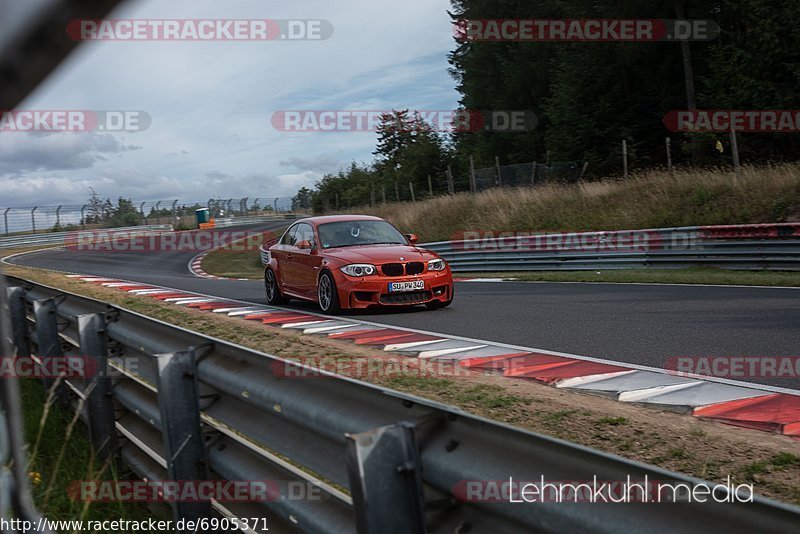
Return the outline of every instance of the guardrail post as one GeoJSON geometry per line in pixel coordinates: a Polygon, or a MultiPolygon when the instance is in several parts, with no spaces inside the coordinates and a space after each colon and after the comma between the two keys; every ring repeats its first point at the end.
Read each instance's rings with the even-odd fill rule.
{"type": "Polygon", "coordinates": [[[31,354],[30,343],[30,334],[27,322],[25,301],[24,299],[25,289],[21,287],[8,287],[8,304],[9,308],[13,342],[16,347],[16,356],[22,358],[29,358],[31,354]]]}
{"type": "Polygon", "coordinates": [[[104,461],[112,457],[117,449],[117,437],[115,427],[115,413],[112,394],[112,383],[109,371],[106,335],[106,315],[101,313],[77,315],[81,355],[84,359],[84,381],[89,423],[89,430],[92,447],[100,459],[104,461]]]}
{"type": "MultiPolygon", "coordinates": [[[[167,478],[172,481],[200,481],[208,479],[206,454],[202,436],[194,350],[189,350],[155,355],[157,363],[158,400],[167,468],[167,478]]],[[[195,520],[210,516],[212,512],[210,502],[175,502],[173,506],[173,513],[176,521],[182,519],[195,520]]]]}
{"type": "MultiPolygon", "coordinates": [[[[43,365],[49,360],[56,358],[63,358],[63,352],[59,336],[56,312],[57,307],[54,298],[33,301],[33,306],[35,322],[36,341],[39,355],[43,365]]],[[[65,393],[64,384],[60,383],[54,397],[65,403],[67,399],[65,393]]],[[[45,376],[43,380],[44,386],[49,392],[56,382],[54,378],[45,376]]]]}
{"type": "Polygon", "coordinates": [[[410,423],[400,423],[357,434],[347,435],[347,458],[351,492],[356,513],[357,530],[361,534],[368,534],[390,532],[402,533],[411,532],[425,532],[424,498],[422,484],[421,463],[416,443],[414,426],[410,423]]]}

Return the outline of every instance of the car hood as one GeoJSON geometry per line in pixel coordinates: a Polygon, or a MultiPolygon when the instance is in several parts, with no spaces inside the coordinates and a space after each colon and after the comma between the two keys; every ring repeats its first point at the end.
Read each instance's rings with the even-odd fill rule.
{"type": "Polygon", "coordinates": [[[439,257],[431,252],[417,247],[405,245],[367,245],[365,246],[337,248],[326,249],[323,253],[327,256],[351,263],[371,263],[380,264],[389,262],[412,261],[425,261],[439,257]]]}

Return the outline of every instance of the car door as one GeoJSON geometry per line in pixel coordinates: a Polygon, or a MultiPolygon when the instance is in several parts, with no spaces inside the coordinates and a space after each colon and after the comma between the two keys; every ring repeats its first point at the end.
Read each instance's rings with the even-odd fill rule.
{"type": "Polygon", "coordinates": [[[270,250],[278,265],[279,279],[283,290],[287,290],[293,292],[297,292],[294,288],[296,284],[293,266],[294,256],[297,250],[295,246],[296,242],[295,236],[298,224],[291,227],[286,231],[277,245],[270,250]]]}
{"type": "Polygon", "coordinates": [[[294,262],[293,266],[296,276],[297,290],[298,294],[311,298],[316,298],[316,288],[317,278],[321,261],[321,257],[313,228],[310,224],[304,223],[299,223],[295,236],[297,244],[304,241],[310,243],[311,248],[303,249],[298,248],[294,257],[294,262]]]}

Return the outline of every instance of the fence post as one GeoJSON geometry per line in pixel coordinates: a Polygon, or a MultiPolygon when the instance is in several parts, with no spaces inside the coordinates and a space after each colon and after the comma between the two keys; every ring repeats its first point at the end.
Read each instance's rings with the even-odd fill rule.
{"type": "Polygon", "coordinates": [[[381,190],[382,200],[382,204],[386,205],[386,197],[385,184],[382,184],[381,190]]]}
{"type": "Polygon", "coordinates": [[[623,162],[623,174],[624,178],[628,178],[628,159],[627,142],[624,138],[622,142],[623,162]]]}
{"type": "Polygon", "coordinates": [[[732,128],[730,134],[731,145],[733,162],[734,168],[737,172],[740,168],[740,160],[738,146],[737,136],[736,132],[734,128],[732,128]]]}
{"type": "Polygon", "coordinates": [[[432,199],[433,195],[433,190],[432,183],[432,179],[430,174],[428,174],[427,179],[428,181],[429,195],[432,199]]]}
{"type": "Polygon", "coordinates": [[[62,205],[58,205],[56,209],[56,226],[60,231],[60,212],[62,208],[62,205]]]}
{"type": "Polygon", "coordinates": [[[395,193],[396,195],[396,201],[398,201],[398,203],[400,199],[399,196],[399,183],[396,179],[394,182],[395,193]]]}
{"type": "Polygon", "coordinates": [[[11,208],[6,208],[4,212],[5,236],[9,236],[8,216],[8,212],[9,212],[11,208]]]}
{"type": "Polygon", "coordinates": [[[409,188],[412,202],[416,202],[415,197],[414,191],[413,184],[412,182],[409,182],[409,188]]]}
{"type": "Polygon", "coordinates": [[[671,145],[671,139],[668,137],[666,137],[665,140],[666,155],[667,161],[667,166],[669,174],[671,175],[673,170],[672,168],[671,145]]]}
{"type": "MultiPolygon", "coordinates": [[[[37,350],[43,364],[50,359],[63,358],[63,353],[58,328],[55,298],[33,301],[33,308],[35,320],[35,327],[37,350]]],[[[67,398],[65,394],[63,383],[60,383],[54,397],[65,403],[67,398]]],[[[41,379],[48,393],[57,381],[51,377],[41,379]]],[[[58,366],[50,366],[54,369],[58,366]]]]}
{"type": "Polygon", "coordinates": [[[498,156],[495,156],[495,163],[497,175],[497,182],[499,187],[502,187],[502,177],[501,170],[500,161],[498,156]]]}
{"type": "Polygon", "coordinates": [[[35,213],[38,208],[39,207],[33,207],[31,211],[32,231],[33,235],[34,234],[36,233],[35,218],[35,213]]]}
{"type": "Polygon", "coordinates": [[[532,164],[531,183],[532,186],[535,182],[537,170],[537,163],[535,160],[532,164]]]}
{"type": "Polygon", "coordinates": [[[370,207],[374,207],[375,205],[375,190],[374,183],[371,183],[370,192],[370,207]]]}
{"type": "MultiPolygon", "coordinates": [[[[208,479],[207,463],[201,425],[194,350],[156,354],[158,401],[168,481],[202,481],[208,479]]],[[[173,506],[173,514],[177,523],[180,519],[195,520],[210,516],[212,512],[209,500],[198,502],[176,502],[173,506]]]]}
{"type": "Polygon", "coordinates": [[[172,217],[175,225],[178,221],[177,210],[177,204],[178,200],[177,199],[173,201],[171,209],[172,213],[172,217]]]}
{"type": "Polygon", "coordinates": [[[156,216],[156,224],[160,224],[161,215],[160,212],[160,207],[161,201],[158,201],[156,204],[155,208],[156,216]]]}
{"type": "MultiPolygon", "coordinates": [[[[275,215],[279,214],[278,213],[278,200],[277,196],[274,200],[273,205],[273,207],[275,215]]],[[[337,198],[337,205],[338,203],[338,196],[337,198]]]]}
{"type": "Polygon", "coordinates": [[[30,340],[30,332],[28,326],[25,301],[24,299],[25,289],[21,287],[10,287],[8,290],[8,302],[13,342],[16,347],[16,356],[22,358],[29,358],[31,355],[30,340]]]}
{"type": "Polygon", "coordinates": [[[140,205],[140,212],[142,215],[142,217],[144,225],[146,225],[148,224],[148,220],[147,216],[144,211],[144,206],[146,202],[142,202],[140,205]]]}
{"type": "Polygon", "coordinates": [[[115,426],[115,413],[112,395],[112,383],[109,371],[106,335],[106,315],[101,313],[77,315],[77,322],[81,355],[84,360],[83,364],[84,374],[84,391],[86,395],[90,438],[93,450],[102,461],[112,458],[117,448],[117,438],[115,426]]]}
{"type": "Polygon", "coordinates": [[[347,434],[347,461],[351,492],[356,513],[357,533],[368,534],[386,532],[386,526],[391,524],[393,532],[426,532],[421,466],[413,425],[409,423],[400,423],[357,434],[347,434]]]}
{"type": "Polygon", "coordinates": [[[81,228],[84,229],[85,229],[85,222],[86,224],[85,217],[85,210],[87,206],[88,205],[82,205],[81,208],[81,228]]]}
{"type": "Polygon", "coordinates": [[[474,162],[474,158],[471,154],[469,158],[470,160],[470,190],[472,193],[476,193],[476,178],[474,162]]]}
{"type": "Polygon", "coordinates": [[[448,165],[447,169],[448,185],[449,193],[450,195],[454,195],[455,191],[454,186],[454,180],[452,170],[452,166],[448,165]]]}
{"type": "Polygon", "coordinates": [[[585,161],[580,174],[579,176],[579,180],[581,180],[583,179],[588,168],[589,162],[587,161],[585,161]]]}

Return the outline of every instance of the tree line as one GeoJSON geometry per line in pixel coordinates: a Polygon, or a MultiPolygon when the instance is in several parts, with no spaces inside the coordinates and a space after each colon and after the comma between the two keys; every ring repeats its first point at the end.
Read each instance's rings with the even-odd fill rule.
{"type": "MultiPolygon", "coordinates": [[[[352,164],[338,173],[324,176],[307,195],[315,210],[349,207],[399,197],[407,199],[410,181],[420,198],[427,195],[429,174],[436,193],[446,192],[445,172],[450,166],[457,191],[468,189],[470,155],[478,167],[492,167],[497,156],[505,164],[551,161],[588,161],[588,177],[622,174],[621,141],[626,140],[632,170],[666,165],[665,138],[670,137],[673,162],[679,165],[710,166],[729,162],[729,135],[722,133],[670,133],[662,121],[670,110],[699,109],[796,110],[800,97],[800,28],[790,22],[800,19],[800,2],[768,0],[664,0],[644,3],[638,0],[613,0],[601,3],[590,0],[538,0],[451,0],[450,16],[454,22],[465,19],[710,19],[720,27],[720,35],[713,40],[686,42],[515,42],[454,40],[454,48],[449,56],[450,68],[463,110],[527,110],[537,117],[537,126],[523,132],[456,131],[446,135],[433,131],[411,112],[402,109],[384,117],[379,130],[373,162],[352,164]]],[[[739,134],[738,145],[743,163],[796,160],[800,139],[795,133],[739,134]]]]}

